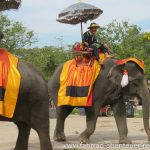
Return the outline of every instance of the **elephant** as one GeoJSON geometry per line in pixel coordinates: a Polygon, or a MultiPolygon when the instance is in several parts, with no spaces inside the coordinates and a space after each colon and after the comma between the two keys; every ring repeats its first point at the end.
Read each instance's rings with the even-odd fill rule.
{"type": "Polygon", "coordinates": [[[23,62],[19,61],[18,64],[18,69],[20,73],[21,77],[21,79],[18,97],[16,106],[14,114],[12,118],[7,118],[3,116],[0,116],[0,121],[7,121],[14,122],[17,126],[19,131],[17,141],[14,150],[27,150],[28,148],[28,144],[29,136],[31,128],[35,130],[38,134],[40,141],[40,150],[52,150],[52,147],[49,134],[49,100],[47,83],[44,79],[42,75],[34,66],[27,62],[23,62]]]}
{"type": "MultiPolygon", "coordinates": [[[[133,142],[127,137],[128,132],[126,117],[125,103],[123,100],[123,95],[129,95],[136,96],[142,101],[143,113],[143,118],[144,128],[148,136],[148,140],[150,140],[149,116],[150,99],[150,95],[148,91],[147,80],[145,75],[140,67],[134,62],[130,61],[125,64],[116,65],[116,59],[112,58],[113,59],[107,59],[102,66],[101,72],[99,74],[93,86],[93,103],[91,107],[84,107],[86,116],[86,128],[80,135],[80,143],[88,143],[91,136],[95,130],[97,119],[99,115],[100,108],[109,104],[112,108],[115,119],[119,134],[119,143],[129,144],[133,142]],[[128,70],[129,83],[126,87],[122,88],[121,84],[122,78],[122,70],[124,69],[128,70]]],[[[75,107],[65,105],[63,106],[56,107],[57,113],[57,118],[56,127],[54,133],[54,140],[59,141],[65,141],[66,137],[64,131],[64,122],[67,117],[72,111],[75,107]]],[[[60,84],[60,75],[62,70],[63,64],[61,64],[56,70],[50,79],[48,83],[48,88],[50,96],[50,100],[52,100],[56,103],[54,104],[57,105],[57,97],[60,84]]]]}

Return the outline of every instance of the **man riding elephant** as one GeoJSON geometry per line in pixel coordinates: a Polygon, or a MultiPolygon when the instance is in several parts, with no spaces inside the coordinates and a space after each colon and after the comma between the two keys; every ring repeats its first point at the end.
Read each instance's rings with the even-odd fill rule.
{"type": "Polygon", "coordinates": [[[96,37],[97,29],[101,27],[99,25],[95,23],[91,23],[89,27],[88,28],[89,30],[83,34],[82,40],[84,44],[90,48],[94,49],[93,50],[93,53],[97,61],[98,59],[99,61],[99,49],[101,49],[108,59],[110,57],[108,48],[103,44],[101,44],[98,42],[96,37]]]}

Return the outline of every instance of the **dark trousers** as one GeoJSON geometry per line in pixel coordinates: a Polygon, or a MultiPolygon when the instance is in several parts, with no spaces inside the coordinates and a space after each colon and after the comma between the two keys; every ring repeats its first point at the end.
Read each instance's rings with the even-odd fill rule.
{"type": "Polygon", "coordinates": [[[104,54],[105,53],[107,52],[109,55],[109,51],[102,43],[100,48],[104,54]]]}
{"type": "Polygon", "coordinates": [[[97,46],[93,44],[94,45],[92,45],[89,47],[93,49],[93,55],[95,56],[96,60],[99,60],[99,49],[101,49],[103,53],[106,53],[106,51],[109,55],[109,51],[102,43],[101,45],[98,49],[97,46]]]}
{"type": "Polygon", "coordinates": [[[96,60],[99,60],[99,52],[98,48],[94,45],[91,46],[91,47],[93,50],[93,55],[95,56],[96,60]]]}

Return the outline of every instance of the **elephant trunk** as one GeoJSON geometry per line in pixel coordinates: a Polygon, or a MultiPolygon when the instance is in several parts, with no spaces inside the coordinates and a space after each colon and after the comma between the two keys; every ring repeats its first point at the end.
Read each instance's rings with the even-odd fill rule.
{"type": "Polygon", "coordinates": [[[148,140],[150,141],[150,134],[149,119],[150,105],[150,96],[147,84],[146,80],[145,82],[144,80],[142,88],[140,93],[139,93],[142,100],[143,114],[143,118],[144,128],[148,136],[148,140]]]}

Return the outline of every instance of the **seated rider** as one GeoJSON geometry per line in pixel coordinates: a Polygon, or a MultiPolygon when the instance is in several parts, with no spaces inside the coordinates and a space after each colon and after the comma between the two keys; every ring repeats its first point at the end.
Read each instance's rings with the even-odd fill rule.
{"type": "Polygon", "coordinates": [[[105,53],[106,57],[110,57],[108,49],[104,44],[100,44],[97,40],[96,37],[97,29],[101,27],[99,25],[95,23],[91,23],[90,26],[91,27],[88,27],[89,30],[83,34],[82,40],[84,44],[88,46],[88,47],[93,49],[94,57],[95,55],[96,60],[99,60],[99,49],[100,49],[105,53]]]}

